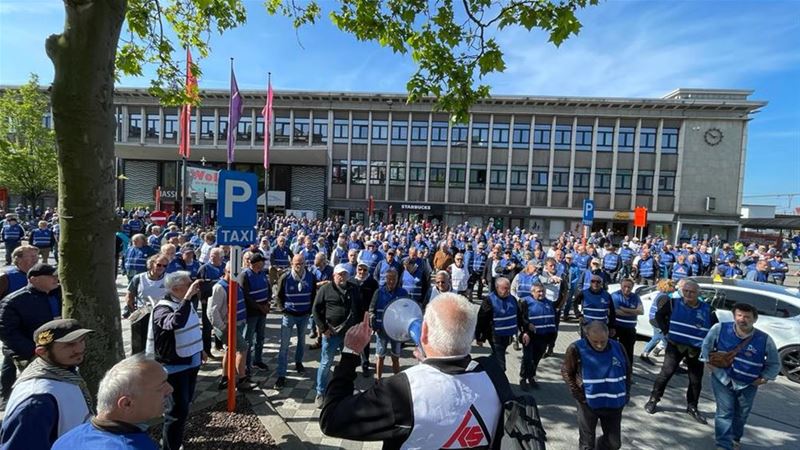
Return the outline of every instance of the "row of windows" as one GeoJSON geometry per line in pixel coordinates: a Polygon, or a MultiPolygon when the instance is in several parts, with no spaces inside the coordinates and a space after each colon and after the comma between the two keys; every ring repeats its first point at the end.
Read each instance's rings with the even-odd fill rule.
{"type": "MultiPolygon", "coordinates": [[[[524,190],[527,185],[528,171],[524,168],[513,167],[510,171],[503,167],[493,167],[488,170],[484,167],[474,166],[469,169],[469,180],[471,189],[485,186],[487,182],[493,187],[504,188],[508,182],[512,190],[524,190]]],[[[404,185],[407,179],[410,185],[424,185],[426,181],[426,168],[424,164],[415,163],[407,167],[403,162],[392,162],[388,168],[389,185],[404,185]]],[[[350,182],[354,184],[366,184],[368,178],[370,184],[383,185],[387,180],[387,166],[382,162],[375,162],[368,167],[365,161],[353,161],[350,167],[350,182]]],[[[570,185],[570,174],[568,168],[554,168],[552,183],[554,191],[567,191],[570,185]]],[[[531,174],[531,190],[546,190],[548,185],[548,168],[534,168],[531,174]]],[[[444,186],[447,181],[446,168],[441,166],[431,166],[428,170],[428,181],[430,186],[444,186]]],[[[347,161],[338,161],[333,165],[332,180],[333,184],[346,184],[348,173],[347,161]]],[[[464,187],[467,174],[466,167],[450,167],[449,187],[464,187]]],[[[592,175],[588,172],[574,172],[573,191],[588,192],[592,175]]],[[[665,172],[659,175],[658,189],[660,193],[670,193],[674,191],[675,173],[665,172]]],[[[616,174],[615,190],[623,192],[631,190],[633,176],[631,172],[623,171],[616,174]]],[[[611,172],[596,172],[594,183],[595,190],[602,192],[611,191],[611,172]]],[[[637,174],[637,192],[652,192],[654,174],[637,174]]]]}
{"type": "MultiPolygon", "coordinates": [[[[499,146],[507,149],[510,139],[512,148],[527,149],[531,143],[531,133],[530,124],[522,123],[514,124],[513,128],[507,123],[498,122],[493,124],[490,137],[489,123],[473,122],[471,133],[468,125],[460,124],[451,125],[442,121],[393,121],[390,129],[388,121],[378,120],[369,121],[364,119],[334,119],[333,138],[335,143],[345,144],[351,141],[356,144],[385,144],[404,145],[427,146],[429,138],[431,146],[440,147],[447,145],[449,132],[451,146],[464,147],[470,143],[474,147],[499,146]]],[[[274,142],[288,144],[291,136],[294,143],[302,144],[311,139],[313,144],[326,144],[328,136],[328,118],[295,117],[293,122],[289,117],[276,117],[274,125],[274,142]]],[[[160,115],[133,113],[128,115],[128,137],[137,139],[141,136],[143,124],[145,138],[159,138],[163,132],[164,139],[175,139],[178,131],[178,115],[165,114],[162,128],[160,115]]],[[[574,128],[570,125],[557,125],[551,130],[551,124],[536,124],[533,130],[532,143],[534,149],[549,150],[552,145],[557,150],[571,150],[574,128]]],[[[591,151],[595,139],[597,151],[611,152],[614,144],[614,127],[604,126],[579,125],[574,130],[575,148],[580,151],[591,151]]],[[[215,116],[204,111],[199,121],[201,139],[227,139],[228,127],[228,116],[219,116],[215,127],[215,116]]],[[[617,135],[617,147],[620,152],[634,152],[636,131],[635,127],[619,127],[617,135]]],[[[656,152],[657,127],[641,127],[639,134],[639,151],[644,152],[656,152]]],[[[661,152],[666,153],[677,153],[679,128],[664,127],[661,134],[661,152]]],[[[251,139],[253,124],[252,117],[246,113],[237,126],[237,140],[247,142],[251,139]]],[[[255,140],[261,142],[264,138],[264,118],[257,114],[255,122],[255,140]]],[[[198,119],[193,113],[190,123],[191,133],[197,133],[198,119]]],[[[120,126],[122,118],[118,113],[117,122],[120,126]]]]}

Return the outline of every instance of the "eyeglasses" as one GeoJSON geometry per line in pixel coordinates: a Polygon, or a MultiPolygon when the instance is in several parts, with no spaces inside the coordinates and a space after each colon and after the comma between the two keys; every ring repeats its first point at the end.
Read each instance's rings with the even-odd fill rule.
{"type": "Polygon", "coordinates": [[[601,280],[591,280],[590,283],[593,284],[597,284],[601,283],[601,280]]]}

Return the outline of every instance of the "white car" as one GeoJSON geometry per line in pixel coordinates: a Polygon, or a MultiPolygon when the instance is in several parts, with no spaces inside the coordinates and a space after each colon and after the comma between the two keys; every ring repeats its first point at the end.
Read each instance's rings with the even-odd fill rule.
{"type": "MultiPolygon", "coordinates": [[[[738,279],[724,279],[716,282],[710,277],[692,277],[700,286],[700,299],[712,305],[720,322],[733,322],[731,310],[736,303],[745,303],[756,306],[759,316],[755,326],[772,337],[778,349],[782,366],[782,373],[794,382],[800,383],[800,291],[795,288],[738,279]]],[[[640,297],[643,304],[644,314],[638,317],[637,334],[652,338],[653,329],[649,321],[649,311],[653,301],[658,293],[654,286],[635,285],[634,290],[640,297]]],[[[609,292],[619,291],[619,285],[610,285],[609,292]]]]}

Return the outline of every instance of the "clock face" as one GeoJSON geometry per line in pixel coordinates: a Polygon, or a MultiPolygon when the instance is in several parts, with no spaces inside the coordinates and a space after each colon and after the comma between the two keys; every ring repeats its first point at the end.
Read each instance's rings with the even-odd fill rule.
{"type": "Polygon", "coordinates": [[[721,143],[723,138],[723,134],[721,130],[717,128],[709,128],[704,134],[704,139],[706,143],[710,146],[715,146],[721,143]]]}

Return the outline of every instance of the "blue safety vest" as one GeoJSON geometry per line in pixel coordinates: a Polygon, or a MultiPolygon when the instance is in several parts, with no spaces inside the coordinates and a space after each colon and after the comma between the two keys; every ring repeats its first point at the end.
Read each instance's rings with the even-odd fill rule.
{"type": "Polygon", "coordinates": [[[270,293],[268,292],[269,288],[267,281],[265,272],[255,272],[249,268],[244,270],[244,275],[248,282],[250,291],[249,293],[255,302],[260,303],[269,301],[270,293]]]}
{"type": "Polygon", "coordinates": [[[677,281],[688,277],[690,273],[690,269],[688,265],[684,263],[685,264],[677,263],[677,262],[673,264],[672,271],[672,280],[677,281]]]}
{"type": "Polygon", "coordinates": [[[33,245],[39,248],[44,248],[51,247],[53,239],[53,234],[51,230],[47,228],[43,229],[37,228],[31,232],[32,244],[33,245]]]}
{"type": "Polygon", "coordinates": [[[2,227],[2,237],[3,241],[16,241],[20,240],[24,232],[23,228],[18,224],[11,225],[7,224],[2,227]]]}
{"type": "Polygon", "coordinates": [[[342,263],[348,260],[348,251],[337,246],[334,250],[334,255],[336,256],[336,260],[340,263],[342,263]]]}
{"type": "Polygon", "coordinates": [[[271,264],[278,268],[287,268],[289,265],[289,252],[288,248],[276,246],[273,250],[271,256],[271,264]]]}
{"type": "Polygon", "coordinates": [[[585,339],[581,339],[575,343],[580,356],[584,392],[588,406],[593,409],[619,409],[625,405],[627,393],[626,386],[627,367],[625,353],[621,344],[614,340],[608,340],[607,348],[603,351],[597,352],[585,339]]]}
{"type": "Polygon", "coordinates": [[[591,255],[587,254],[575,254],[573,258],[573,262],[581,269],[583,270],[587,269],[589,262],[591,259],[591,255]]]}
{"type": "Polygon", "coordinates": [[[675,255],[671,252],[665,251],[660,254],[660,267],[663,269],[671,269],[672,265],[676,260],[675,255]]]}
{"type": "Polygon", "coordinates": [[[8,279],[8,286],[7,290],[6,295],[10,294],[28,285],[27,275],[19,270],[16,266],[15,266],[5,272],[8,279]]]}
{"type": "Polygon", "coordinates": [[[395,261],[390,264],[388,261],[384,260],[378,263],[377,270],[379,275],[378,280],[379,286],[384,286],[386,283],[386,274],[392,267],[396,270],[398,274],[401,272],[401,267],[399,262],[395,261]]]}
{"type": "Polygon", "coordinates": [[[630,264],[633,260],[635,255],[634,251],[629,248],[623,248],[620,252],[620,256],[622,260],[623,264],[630,264]]]}
{"type": "Polygon", "coordinates": [[[655,274],[654,267],[654,260],[651,256],[646,259],[639,259],[639,277],[647,279],[653,278],[655,274]]]}
{"type": "Polygon", "coordinates": [[[487,255],[484,253],[480,253],[476,252],[474,256],[470,267],[473,273],[482,274],[485,268],[486,263],[487,259],[487,255]]]}
{"type": "Polygon", "coordinates": [[[534,333],[538,335],[551,334],[556,333],[556,312],[553,302],[545,298],[541,300],[537,300],[529,295],[521,298],[527,304],[528,320],[534,325],[535,329],[534,333]]]}
{"type": "Polygon", "coordinates": [[[209,262],[201,266],[200,268],[203,272],[203,279],[208,280],[217,280],[221,279],[224,274],[224,270],[225,266],[221,265],[218,267],[209,262]]]}
{"type": "Polygon", "coordinates": [[[712,255],[711,255],[706,252],[697,253],[699,256],[702,263],[703,268],[707,268],[711,266],[712,259],[712,255]]]}
{"type": "Polygon", "coordinates": [[[689,346],[700,348],[704,339],[710,328],[711,324],[711,310],[709,305],[703,302],[699,301],[695,308],[690,308],[684,303],[683,298],[671,298],[672,306],[672,311],[667,339],[678,344],[691,345],[689,346]]]}
{"type": "Polygon", "coordinates": [[[784,280],[786,276],[786,271],[782,271],[788,267],[787,263],[783,262],[784,261],[779,262],[776,260],[772,260],[769,264],[770,271],[769,274],[773,276],[777,280],[784,280]]]}
{"type": "Polygon", "coordinates": [[[420,269],[418,267],[417,274],[410,273],[408,270],[403,271],[401,287],[407,291],[409,298],[418,303],[421,303],[422,299],[422,283],[424,282],[421,278],[422,274],[420,269]]]}
{"type": "Polygon", "coordinates": [[[603,262],[603,266],[604,270],[612,272],[617,270],[619,266],[620,258],[619,254],[613,253],[609,253],[604,257],[603,262]]]}
{"type": "Polygon", "coordinates": [[[383,257],[382,253],[380,251],[376,251],[362,250],[358,256],[358,262],[367,264],[369,273],[373,273],[377,265],[383,257]]]}
{"type": "Polygon", "coordinates": [[[408,297],[409,295],[407,291],[401,287],[396,287],[394,291],[389,291],[385,285],[379,288],[377,292],[377,299],[375,309],[375,330],[383,331],[383,319],[384,313],[389,304],[395,300],[395,299],[408,297]]]}
{"type": "Polygon", "coordinates": [[[284,283],[284,288],[285,302],[284,307],[286,311],[295,314],[308,314],[311,310],[313,299],[311,295],[315,282],[314,277],[306,270],[303,277],[300,282],[296,281],[290,273],[285,276],[284,283]]]}
{"type": "Polygon", "coordinates": [[[493,329],[495,336],[511,336],[515,334],[517,329],[517,299],[510,295],[503,299],[499,298],[494,292],[489,297],[492,306],[493,314],[493,329]]]}
{"type": "Polygon", "coordinates": [[[304,257],[306,268],[310,268],[314,266],[315,258],[318,252],[315,248],[307,249],[309,248],[303,248],[299,253],[304,257]]]}
{"type": "MultiPolygon", "coordinates": [[[[247,318],[246,306],[243,291],[241,286],[237,284],[237,300],[236,317],[237,323],[245,322],[247,318]]],[[[229,291],[229,283],[225,279],[221,279],[217,282],[224,290],[227,298],[229,291]]]]}
{"type": "Polygon", "coordinates": [[[152,250],[148,247],[143,247],[139,248],[131,245],[126,253],[125,264],[126,271],[133,271],[136,273],[146,272],[147,268],[147,259],[150,255],[152,250]]]}
{"type": "MultiPolygon", "coordinates": [[[[611,295],[613,303],[615,308],[623,307],[633,309],[637,308],[641,303],[641,302],[637,294],[633,293],[626,299],[620,290],[611,295]]],[[[617,327],[633,329],[637,326],[637,316],[625,316],[616,314],[616,323],[617,327]]]]}
{"type": "Polygon", "coordinates": [[[528,274],[525,272],[521,272],[517,275],[518,279],[518,283],[517,294],[521,297],[528,295],[530,295],[531,287],[535,281],[538,281],[538,275],[534,274],[528,274]]]}
{"type": "MultiPolygon", "coordinates": [[[[735,355],[732,365],[725,369],[729,377],[743,383],[750,384],[761,376],[765,364],[766,356],[767,334],[755,328],[751,341],[735,355]]],[[[720,334],[717,343],[717,351],[726,352],[734,350],[744,339],[738,337],[735,332],[735,326],[733,322],[726,322],[721,324],[720,334]]]]}
{"type": "Polygon", "coordinates": [[[612,302],[611,296],[606,291],[602,291],[596,294],[587,289],[583,291],[582,311],[584,319],[588,322],[600,320],[608,324],[608,310],[612,302]]]}

